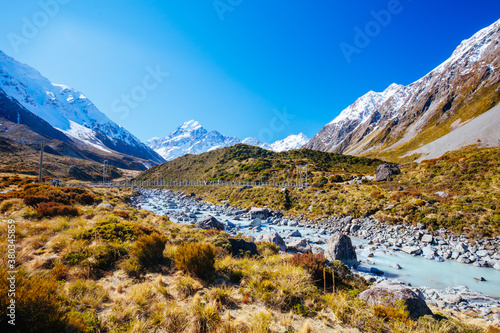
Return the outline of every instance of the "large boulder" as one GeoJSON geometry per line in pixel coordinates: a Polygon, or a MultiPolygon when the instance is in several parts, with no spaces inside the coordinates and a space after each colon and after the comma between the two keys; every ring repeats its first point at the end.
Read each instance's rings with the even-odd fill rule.
{"type": "Polygon", "coordinates": [[[352,244],[351,240],[347,235],[339,233],[335,233],[327,242],[325,246],[325,257],[330,261],[339,260],[350,267],[357,265],[357,258],[355,250],[352,244]]]}
{"type": "Polygon", "coordinates": [[[286,251],[286,244],[277,232],[271,232],[271,233],[260,235],[255,239],[255,242],[267,242],[272,243],[276,245],[280,248],[281,251],[286,251]]]}
{"type": "Polygon", "coordinates": [[[254,255],[258,255],[256,244],[252,242],[247,242],[242,239],[238,239],[230,238],[228,239],[231,244],[232,251],[231,251],[233,256],[245,255],[247,254],[254,255]]]}
{"type": "Polygon", "coordinates": [[[383,181],[394,175],[397,175],[401,173],[398,164],[393,164],[385,163],[378,166],[376,172],[376,181],[383,181]]]}
{"type": "Polygon", "coordinates": [[[215,217],[209,216],[202,219],[201,219],[196,223],[196,227],[206,230],[216,229],[217,230],[224,230],[224,224],[218,221],[215,217]]]}
{"type": "Polygon", "coordinates": [[[259,218],[263,220],[268,218],[270,216],[270,212],[269,209],[265,208],[262,208],[252,207],[250,211],[250,215],[252,219],[259,218]]]}
{"type": "Polygon", "coordinates": [[[363,299],[368,303],[374,305],[394,306],[402,301],[403,301],[408,311],[411,318],[415,319],[421,316],[428,315],[432,315],[432,312],[427,305],[422,294],[414,292],[411,288],[403,285],[388,281],[385,281],[359,294],[359,298],[363,299]]]}
{"type": "Polygon", "coordinates": [[[299,252],[304,253],[309,252],[312,250],[310,245],[309,244],[306,239],[300,239],[302,240],[298,240],[288,243],[287,246],[287,250],[293,252],[299,252]]]}

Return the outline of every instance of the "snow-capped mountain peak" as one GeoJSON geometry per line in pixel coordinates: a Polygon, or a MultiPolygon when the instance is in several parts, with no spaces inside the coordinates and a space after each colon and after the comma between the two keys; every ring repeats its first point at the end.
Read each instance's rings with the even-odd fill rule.
{"type": "Polygon", "coordinates": [[[295,135],[291,134],[287,138],[275,142],[271,144],[263,142],[251,137],[246,138],[240,141],[237,137],[228,137],[214,130],[209,132],[204,128],[195,120],[190,120],[180,125],[171,133],[162,139],[157,137],[152,138],[145,143],[168,161],[186,154],[200,154],[209,151],[241,143],[279,152],[292,149],[300,148],[306,144],[310,139],[302,133],[295,135]]]}

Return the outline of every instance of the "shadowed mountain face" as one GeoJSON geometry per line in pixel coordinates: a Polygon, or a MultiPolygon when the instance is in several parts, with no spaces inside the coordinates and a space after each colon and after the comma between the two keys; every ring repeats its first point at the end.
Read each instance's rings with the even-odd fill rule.
{"type": "MultiPolygon", "coordinates": [[[[52,126],[40,117],[29,111],[14,99],[6,95],[0,87],[0,138],[5,139],[0,142],[3,151],[21,152],[24,157],[30,151],[36,154],[35,150],[43,140],[45,144],[45,150],[47,154],[61,157],[57,162],[77,170],[79,164],[81,170],[91,169],[92,177],[84,171],[80,172],[81,177],[76,178],[88,180],[93,178],[98,173],[100,166],[93,166],[89,169],[90,165],[101,163],[106,159],[112,165],[120,168],[136,170],[145,170],[149,161],[144,160],[113,151],[103,151],[69,136],[52,126]],[[77,162],[72,159],[82,160],[77,162]]],[[[9,160],[10,156],[2,156],[4,164],[9,160]]],[[[72,175],[61,173],[55,173],[59,177],[72,175]]],[[[34,171],[35,165],[25,170],[34,171]]],[[[32,156],[27,159],[37,160],[32,156]]]]}
{"type": "Polygon", "coordinates": [[[414,154],[414,150],[447,134],[495,106],[500,100],[500,20],[480,31],[469,39],[462,42],[449,59],[421,79],[407,86],[393,84],[381,93],[371,91],[360,98],[314,136],[305,147],[317,150],[362,155],[377,156],[390,159],[396,159],[414,154]]]}
{"type": "MultiPolygon", "coordinates": [[[[13,101],[17,102],[28,111],[44,120],[55,129],[63,133],[66,137],[79,144],[90,146],[105,153],[127,155],[146,162],[143,168],[150,165],[163,162],[163,158],[122,127],[110,120],[106,115],[99,111],[93,103],[80,92],[69,87],[51,82],[34,69],[13,59],[0,51],[0,86],[4,95],[13,101]]],[[[53,133],[52,139],[58,136],[53,133]]]]}

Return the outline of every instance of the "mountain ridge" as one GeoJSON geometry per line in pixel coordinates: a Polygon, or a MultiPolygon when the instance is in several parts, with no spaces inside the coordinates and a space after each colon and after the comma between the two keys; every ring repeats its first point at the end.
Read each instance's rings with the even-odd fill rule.
{"type": "Polygon", "coordinates": [[[462,124],[491,109],[500,101],[500,59],[499,61],[500,19],[462,42],[454,51],[450,57],[422,78],[406,86],[396,84],[392,84],[381,93],[369,92],[356,100],[316,134],[304,147],[311,149],[383,158],[389,160],[399,160],[404,157],[411,160],[421,157],[418,153],[408,158],[407,153],[433,141],[453,130],[453,124],[462,124]]]}
{"type": "Polygon", "coordinates": [[[113,122],[103,113],[82,93],[65,85],[52,83],[34,68],[20,62],[0,51],[0,87],[8,97],[14,99],[27,110],[45,120],[52,126],[63,133],[68,137],[108,153],[112,151],[151,161],[149,164],[160,163],[164,161],[158,154],[145,145],[127,130],[113,122]]]}

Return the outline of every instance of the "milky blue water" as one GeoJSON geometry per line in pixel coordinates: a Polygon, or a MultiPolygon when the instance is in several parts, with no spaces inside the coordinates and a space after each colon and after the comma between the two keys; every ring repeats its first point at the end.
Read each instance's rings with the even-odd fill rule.
{"type": "MultiPolygon", "coordinates": [[[[436,289],[443,289],[450,287],[466,286],[490,296],[500,299],[500,271],[490,268],[477,267],[470,265],[459,263],[453,260],[447,260],[440,262],[428,260],[421,256],[414,256],[398,251],[393,251],[380,246],[374,251],[369,250],[370,246],[366,245],[366,241],[351,237],[353,244],[364,245],[363,249],[357,249],[358,260],[362,262],[359,268],[360,271],[368,271],[372,266],[384,272],[384,278],[397,279],[408,282],[415,286],[424,286],[436,289]],[[401,271],[390,266],[396,263],[402,267],[401,271]],[[483,277],[486,281],[480,282],[473,279],[483,277]],[[367,256],[371,251],[375,256],[368,258],[367,256]],[[373,265],[366,264],[367,260],[373,262],[373,265]]],[[[200,210],[197,219],[210,215],[215,217],[222,222],[230,221],[238,227],[238,232],[253,237],[270,232],[270,227],[283,236],[291,230],[299,230],[303,237],[307,237],[312,241],[321,241],[326,242],[330,236],[326,235],[318,235],[318,230],[300,227],[277,226],[262,222],[262,231],[249,230],[250,220],[237,221],[231,217],[211,211],[200,210]]],[[[141,208],[150,210],[159,214],[174,215],[181,209],[167,209],[158,205],[157,201],[142,203],[141,208]]],[[[286,243],[301,238],[284,239],[286,243]]],[[[185,223],[174,218],[170,217],[173,222],[185,223]]]]}

